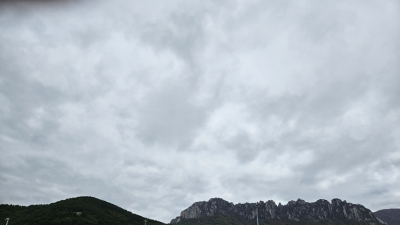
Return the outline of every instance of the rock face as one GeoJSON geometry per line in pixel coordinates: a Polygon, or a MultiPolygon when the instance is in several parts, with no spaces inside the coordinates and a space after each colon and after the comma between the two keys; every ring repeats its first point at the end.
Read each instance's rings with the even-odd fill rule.
{"type": "MultiPolygon", "coordinates": [[[[265,220],[272,219],[298,221],[305,220],[319,221],[323,220],[348,219],[359,221],[367,222],[372,225],[386,224],[375,217],[373,213],[368,209],[361,205],[357,204],[348,203],[339,199],[334,199],[330,202],[322,199],[312,203],[305,202],[304,200],[299,199],[296,201],[291,201],[284,205],[280,203],[278,205],[272,200],[258,202],[258,216],[259,220],[265,220]]],[[[208,201],[198,202],[181,212],[180,216],[176,217],[175,219],[171,220],[170,224],[176,224],[182,220],[196,218],[221,215],[226,216],[237,216],[245,219],[252,220],[256,218],[255,203],[235,204],[226,201],[220,198],[213,198],[208,201]]]]}

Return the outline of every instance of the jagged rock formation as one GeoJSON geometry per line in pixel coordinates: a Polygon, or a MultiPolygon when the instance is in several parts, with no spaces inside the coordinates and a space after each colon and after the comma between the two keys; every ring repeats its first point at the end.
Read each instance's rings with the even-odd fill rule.
{"type": "MultiPolygon", "coordinates": [[[[296,201],[291,201],[284,205],[280,203],[278,205],[272,200],[265,202],[261,201],[259,202],[258,215],[259,220],[268,220],[270,219],[286,221],[300,221],[304,220],[313,221],[333,220],[337,219],[339,220],[348,219],[366,223],[373,225],[386,224],[380,220],[368,209],[361,205],[357,204],[348,203],[339,199],[334,199],[330,202],[322,199],[312,203],[305,202],[304,200],[299,199],[296,201]]],[[[216,216],[234,216],[250,220],[254,220],[256,217],[255,207],[256,203],[234,204],[226,201],[220,198],[213,198],[208,201],[197,202],[180,213],[182,214],[171,221],[170,224],[176,224],[183,220],[188,219],[216,216]]]]}

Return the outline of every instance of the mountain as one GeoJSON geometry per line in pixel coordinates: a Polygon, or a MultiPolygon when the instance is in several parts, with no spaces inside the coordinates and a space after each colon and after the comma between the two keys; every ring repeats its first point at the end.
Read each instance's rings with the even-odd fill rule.
{"type": "MultiPolygon", "coordinates": [[[[36,205],[24,206],[1,204],[0,207],[0,219],[10,218],[8,225],[11,225],[83,225],[143,225],[144,217],[132,213],[108,202],[92,197],[79,197],[75,198],[71,198],[46,205],[36,205]]],[[[162,223],[151,219],[147,219],[147,225],[165,225],[162,223]]]]}
{"type": "Polygon", "coordinates": [[[389,225],[400,225],[400,209],[384,209],[373,213],[377,217],[378,217],[384,221],[389,225]]]}
{"type": "MultiPolygon", "coordinates": [[[[284,205],[280,203],[277,206],[274,201],[270,200],[266,202],[262,201],[258,202],[258,216],[260,225],[268,224],[272,225],[289,224],[300,224],[304,225],[319,224],[345,225],[356,224],[366,224],[373,225],[386,224],[375,216],[370,210],[361,205],[357,204],[348,203],[339,199],[333,199],[331,203],[326,200],[321,199],[312,203],[305,202],[304,200],[299,199],[296,201],[291,201],[284,205]]],[[[186,225],[202,225],[215,224],[224,225],[226,224],[237,225],[241,224],[246,225],[255,224],[256,217],[256,213],[255,209],[256,203],[234,204],[226,201],[220,198],[213,198],[208,201],[197,202],[188,208],[182,211],[180,215],[171,221],[171,224],[186,225]]]]}

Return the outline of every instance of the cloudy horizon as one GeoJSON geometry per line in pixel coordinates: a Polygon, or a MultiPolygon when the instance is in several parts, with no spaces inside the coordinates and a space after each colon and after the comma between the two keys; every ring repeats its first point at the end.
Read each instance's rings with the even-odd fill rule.
{"type": "Polygon", "coordinates": [[[363,205],[373,211],[400,207],[400,49],[400,4],[398,0],[380,1],[274,1],[123,1],[59,0],[3,1],[0,8],[0,204],[44,204],[79,196],[91,196],[105,200],[142,216],[168,223],[194,202],[220,197],[230,202],[239,203],[272,200],[283,203],[300,198],[308,202],[336,198],[363,205]]]}

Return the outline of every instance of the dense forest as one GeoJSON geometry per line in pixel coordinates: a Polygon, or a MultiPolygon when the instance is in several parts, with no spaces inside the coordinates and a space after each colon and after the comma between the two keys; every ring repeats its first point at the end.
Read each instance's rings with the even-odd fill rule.
{"type": "Polygon", "coordinates": [[[8,205],[4,204],[0,205],[0,217],[2,221],[6,218],[10,218],[8,225],[139,225],[143,225],[146,218],[147,220],[147,225],[164,225],[164,223],[139,216],[117,206],[102,200],[92,197],[79,197],[75,198],[72,198],[46,205],[34,205],[28,206],[8,205]]]}

